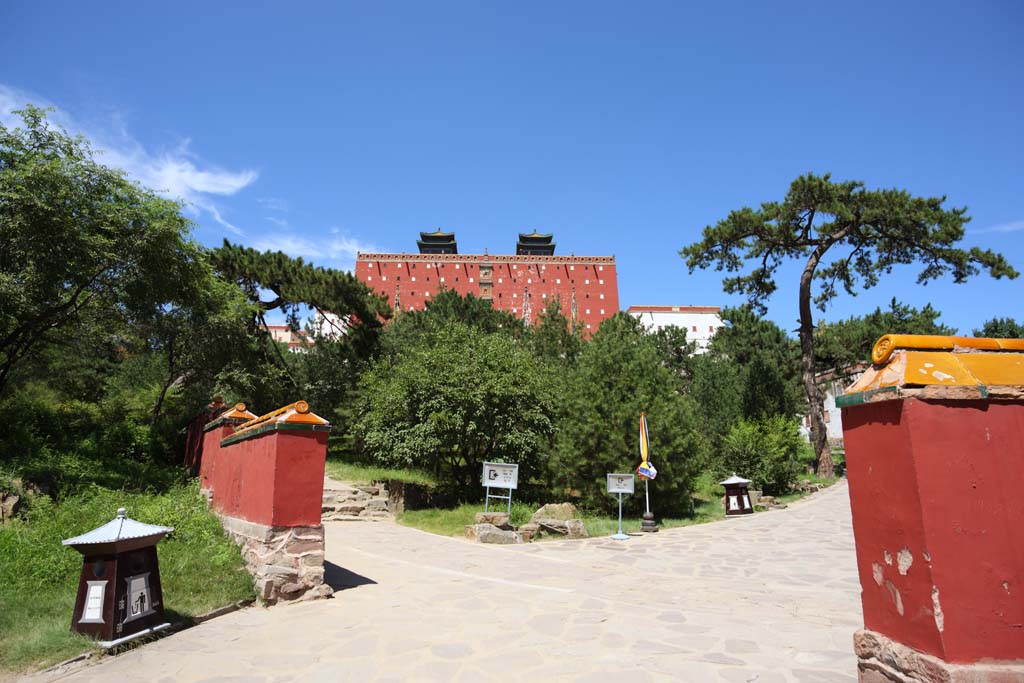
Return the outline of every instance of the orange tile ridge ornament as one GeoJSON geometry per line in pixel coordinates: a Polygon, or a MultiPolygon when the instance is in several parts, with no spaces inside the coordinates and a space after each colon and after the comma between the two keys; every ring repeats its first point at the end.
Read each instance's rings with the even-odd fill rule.
{"type": "Polygon", "coordinates": [[[922,335],[884,335],[876,343],[872,351],[873,364],[836,402],[841,406],[913,396],[935,399],[962,399],[989,398],[1007,400],[1024,400],[1024,340],[922,335]]]}
{"type": "Polygon", "coordinates": [[[247,410],[246,404],[242,402],[238,402],[231,408],[220,414],[218,418],[242,419],[251,420],[256,418],[255,414],[247,410]]]}
{"type": "Polygon", "coordinates": [[[317,425],[329,425],[328,421],[311,412],[308,404],[304,399],[282,407],[241,424],[235,432],[234,436],[271,424],[294,424],[317,425]]]}
{"type": "Polygon", "coordinates": [[[948,351],[971,350],[998,351],[1024,351],[1024,339],[1005,339],[931,335],[887,334],[878,339],[872,351],[872,361],[877,365],[885,364],[897,349],[912,350],[944,350],[948,351]]]}

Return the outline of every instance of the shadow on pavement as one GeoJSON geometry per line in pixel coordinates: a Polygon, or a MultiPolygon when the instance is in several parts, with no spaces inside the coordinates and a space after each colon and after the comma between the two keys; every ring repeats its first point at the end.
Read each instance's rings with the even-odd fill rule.
{"type": "Polygon", "coordinates": [[[365,585],[377,584],[377,582],[367,577],[352,572],[329,561],[324,561],[324,580],[334,591],[338,591],[365,585]]]}

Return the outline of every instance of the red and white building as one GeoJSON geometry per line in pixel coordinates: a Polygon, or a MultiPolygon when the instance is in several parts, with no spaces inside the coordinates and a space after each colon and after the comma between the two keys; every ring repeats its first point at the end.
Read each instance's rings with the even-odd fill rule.
{"type": "Polygon", "coordinates": [[[420,233],[419,254],[359,253],[356,263],[355,275],[373,291],[388,298],[396,311],[423,310],[428,302],[443,288],[490,301],[494,308],[507,311],[529,324],[537,320],[552,300],[560,301],[562,313],[586,336],[595,332],[601,322],[619,311],[616,265],[613,256],[554,256],[555,245],[550,234],[520,234],[515,254],[459,254],[454,234],[438,231],[433,233],[420,233]]]}
{"type": "Polygon", "coordinates": [[[669,326],[675,326],[686,330],[688,341],[697,343],[696,353],[704,353],[716,331],[724,326],[720,314],[720,306],[677,306],[633,305],[626,312],[638,318],[649,331],[657,331],[669,326]]]}
{"type": "Polygon", "coordinates": [[[314,342],[309,336],[306,330],[293,331],[288,324],[269,324],[264,327],[275,342],[287,344],[288,351],[294,353],[305,353],[314,342]]]}

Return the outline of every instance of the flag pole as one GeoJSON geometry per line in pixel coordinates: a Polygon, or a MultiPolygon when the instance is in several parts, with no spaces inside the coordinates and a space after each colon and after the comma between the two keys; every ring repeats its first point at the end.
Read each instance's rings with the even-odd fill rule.
{"type": "Polygon", "coordinates": [[[641,526],[642,532],[657,532],[658,528],[650,509],[649,486],[649,480],[658,474],[656,470],[649,460],[649,437],[645,413],[640,413],[640,452],[642,461],[638,470],[645,485],[645,512],[641,526]]]}

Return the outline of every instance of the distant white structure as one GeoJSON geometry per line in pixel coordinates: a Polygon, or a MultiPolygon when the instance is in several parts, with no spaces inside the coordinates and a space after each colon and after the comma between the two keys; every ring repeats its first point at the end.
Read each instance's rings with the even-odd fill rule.
{"type": "Polygon", "coordinates": [[[696,353],[705,353],[712,337],[718,329],[724,326],[720,314],[720,306],[669,306],[635,305],[627,308],[627,313],[638,318],[648,330],[657,331],[669,326],[675,326],[686,330],[687,340],[697,344],[696,353]]]}
{"type": "Polygon", "coordinates": [[[347,334],[348,326],[345,320],[339,316],[329,312],[322,312],[318,311],[309,319],[309,325],[317,338],[336,340],[347,334]]]}
{"type": "Polygon", "coordinates": [[[283,343],[287,344],[288,351],[292,353],[306,353],[314,343],[305,330],[293,331],[288,324],[269,324],[264,327],[275,342],[283,343]]]}
{"type": "MultiPolygon", "coordinates": [[[[871,365],[868,363],[860,363],[846,367],[820,372],[815,375],[815,381],[821,394],[824,412],[823,416],[826,426],[826,431],[829,442],[833,445],[839,445],[843,444],[842,414],[841,409],[836,404],[836,398],[846,392],[871,365]]],[[[805,414],[800,427],[800,432],[810,441],[810,416],[805,414]]]]}

